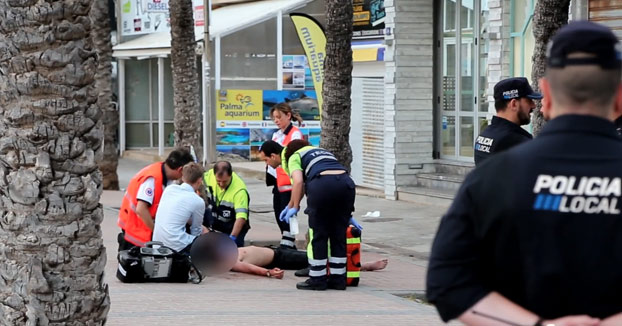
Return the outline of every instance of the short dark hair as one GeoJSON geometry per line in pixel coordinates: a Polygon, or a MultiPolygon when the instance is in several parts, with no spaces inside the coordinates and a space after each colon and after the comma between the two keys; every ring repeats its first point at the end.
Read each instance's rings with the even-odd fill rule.
{"type": "Polygon", "coordinates": [[[591,105],[605,109],[607,105],[611,104],[615,97],[621,78],[621,68],[607,69],[603,69],[596,65],[584,65],[582,66],[570,66],[562,69],[548,68],[546,72],[546,76],[550,85],[552,96],[559,104],[572,106],[581,105],[591,105]]]}
{"type": "Polygon", "coordinates": [[[495,109],[497,112],[505,110],[507,108],[508,104],[511,100],[498,100],[500,101],[495,101],[495,109]]]}
{"type": "Polygon", "coordinates": [[[172,169],[176,169],[194,161],[194,159],[189,150],[185,148],[176,148],[170,153],[165,161],[165,163],[168,167],[172,169]]]}
{"type": "Polygon", "coordinates": [[[228,175],[226,176],[231,176],[233,171],[232,170],[232,166],[230,162],[226,161],[219,161],[214,164],[213,170],[214,168],[214,175],[219,176],[228,175]]]}
{"type": "Polygon", "coordinates": [[[291,141],[288,145],[287,144],[285,155],[285,160],[289,162],[289,159],[295,152],[304,147],[309,146],[311,146],[309,142],[303,139],[299,139],[291,141]]]}
{"type": "Polygon", "coordinates": [[[283,146],[282,146],[276,142],[271,140],[267,140],[269,141],[264,142],[259,149],[259,152],[262,152],[265,156],[269,156],[273,154],[275,154],[280,155],[283,149],[283,146]]]}

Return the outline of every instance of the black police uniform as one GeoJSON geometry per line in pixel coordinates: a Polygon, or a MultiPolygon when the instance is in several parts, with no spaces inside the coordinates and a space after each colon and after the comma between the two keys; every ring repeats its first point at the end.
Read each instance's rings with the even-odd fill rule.
{"type": "Polygon", "coordinates": [[[427,298],[435,304],[444,322],[456,318],[493,290],[545,319],[581,314],[602,318],[622,312],[622,218],[621,213],[622,145],[613,123],[595,116],[563,115],[551,121],[545,126],[537,139],[520,145],[487,160],[467,177],[450,209],[442,219],[432,248],[427,278],[427,298]]]}
{"type": "Polygon", "coordinates": [[[345,289],[346,281],[346,265],[347,261],[346,240],[346,231],[351,215],[354,210],[355,194],[355,184],[348,173],[333,175],[322,175],[322,171],[337,170],[348,171],[345,167],[339,163],[333,154],[321,148],[307,146],[297,151],[294,155],[300,155],[307,202],[306,214],[308,214],[311,239],[311,245],[308,252],[309,264],[309,285],[313,286],[327,282],[327,262],[330,269],[330,275],[327,285],[345,289]],[[330,257],[328,257],[328,244],[330,240],[330,257]]]}
{"type": "Polygon", "coordinates": [[[493,116],[491,123],[476,139],[474,155],[475,164],[479,165],[484,159],[488,158],[491,154],[501,152],[533,138],[531,134],[518,125],[506,119],[497,116],[493,116]]]}

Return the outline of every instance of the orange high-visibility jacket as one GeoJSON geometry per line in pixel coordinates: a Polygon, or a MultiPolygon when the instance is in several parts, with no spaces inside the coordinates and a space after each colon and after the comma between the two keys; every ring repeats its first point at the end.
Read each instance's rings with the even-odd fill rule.
{"type": "Polygon", "coordinates": [[[152,218],[155,218],[156,213],[163,191],[162,183],[164,178],[163,171],[163,162],[159,162],[150,165],[144,168],[135,175],[130,181],[121,205],[119,215],[118,224],[125,232],[125,240],[137,246],[143,246],[146,242],[151,241],[152,234],[152,230],[147,227],[142,220],[136,213],[136,207],[138,202],[137,195],[140,186],[148,177],[154,177],[154,197],[153,202],[149,209],[149,212],[152,218]]]}
{"type": "MultiPolygon", "coordinates": [[[[290,177],[284,170],[281,166],[276,168],[277,178],[277,187],[280,192],[286,192],[292,190],[292,185],[290,177]]],[[[299,132],[301,131],[298,128],[292,125],[290,130],[288,134],[286,134],[281,146],[286,147],[291,141],[292,136],[296,131],[299,132]]]]}

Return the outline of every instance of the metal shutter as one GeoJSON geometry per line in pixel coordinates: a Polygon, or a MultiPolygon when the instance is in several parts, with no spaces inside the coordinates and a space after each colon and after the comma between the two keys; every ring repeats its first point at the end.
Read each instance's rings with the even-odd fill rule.
{"type": "Polygon", "coordinates": [[[384,87],[385,87],[383,78],[362,78],[362,172],[362,186],[378,189],[384,189],[384,87]]]}
{"type": "Polygon", "coordinates": [[[604,24],[612,29],[619,39],[622,39],[622,0],[589,0],[589,20],[604,24]]]}

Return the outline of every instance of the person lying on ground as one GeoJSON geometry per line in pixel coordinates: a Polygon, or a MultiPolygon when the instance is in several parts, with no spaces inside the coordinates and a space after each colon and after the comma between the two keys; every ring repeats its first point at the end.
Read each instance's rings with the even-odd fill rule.
{"type": "MultiPolygon", "coordinates": [[[[238,262],[233,266],[232,271],[282,279],[285,270],[296,270],[308,267],[308,260],[307,253],[304,251],[280,248],[273,249],[264,247],[250,246],[238,248],[238,262]]],[[[388,263],[388,259],[384,259],[371,262],[361,264],[361,271],[374,271],[384,269],[388,263]]]]}

